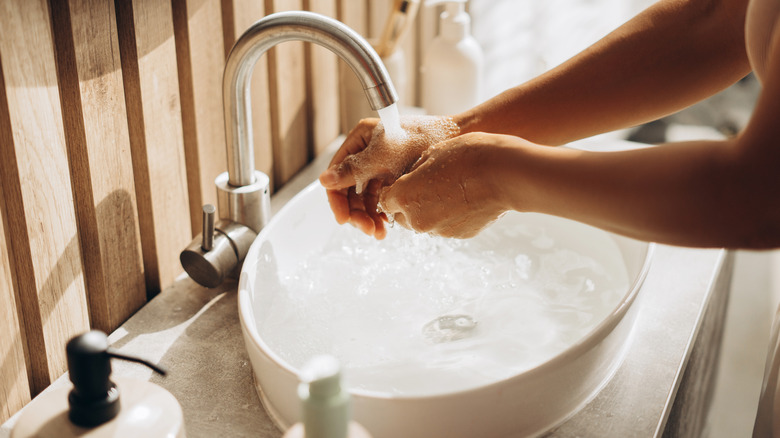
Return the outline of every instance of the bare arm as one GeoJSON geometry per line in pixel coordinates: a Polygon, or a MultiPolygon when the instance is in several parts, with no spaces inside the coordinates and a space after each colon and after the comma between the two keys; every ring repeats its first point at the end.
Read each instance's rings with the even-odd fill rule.
{"type": "Polygon", "coordinates": [[[711,95],[735,82],[750,71],[744,44],[744,28],[747,0],[662,0],[564,64],[522,85],[511,89],[456,117],[464,132],[488,132],[515,135],[546,145],[556,145],[604,132],[636,125],[670,114],[711,95]]]}
{"type": "MultiPolygon", "coordinates": [[[[547,199],[559,198],[557,202],[538,205],[557,214],[573,215],[591,223],[622,233],[649,240],[692,246],[721,246],[737,248],[761,248],[780,247],[780,110],[780,17],[771,36],[762,92],[747,128],[735,138],[720,142],[705,141],[666,145],[655,148],[611,154],[564,152],[546,167],[555,174],[529,176],[537,187],[546,187],[556,193],[547,199]]],[[[547,148],[534,148],[534,154],[545,154],[547,148]]],[[[533,163],[523,163],[523,169],[533,168],[533,163]]]]}
{"type": "Polygon", "coordinates": [[[780,245],[780,210],[772,205],[780,185],[780,178],[770,174],[757,175],[760,164],[743,156],[744,138],[719,142],[705,141],[681,143],[631,151],[606,153],[522,146],[513,152],[514,165],[508,205],[513,209],[524,211],[533,210],[572,218],[615,232],[644,240],[687,246],[709,247],[764,248],[780,245]]]}
{"type": "Polygon", "coordinates": [[[587,152],[569,149],[544,147],[513,136],[479,133],[467,134],[437,146],[425,154],[416,169],[398,180],[383,193],[380,200],[390,213],[400,213],[403,223],[420,230],[448,236],[469,237],[505,210],[536,211],[567,217],[639,239],[687,246],[745,248],[780,248],[780,66],[780,22],[779,18],[771,40],[763,90],[748,127],[738,136],[724,141],[701,141],[670,144],[625,152],[587,152]],[[457,182],[465,202],[439,206],[431,198],[419,199],[435,189],[422,183],[434,177],[439,180],[446,176],[457,182]],[[462,221],[469,213],[471,222],[462,221]]]}

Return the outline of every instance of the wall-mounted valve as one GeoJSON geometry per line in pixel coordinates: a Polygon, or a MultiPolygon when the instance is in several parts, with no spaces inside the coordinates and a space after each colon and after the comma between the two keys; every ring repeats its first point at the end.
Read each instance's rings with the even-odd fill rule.
{"type": "Polygon", "coordinates": [[[202,231],[179,256],[183,267],[193,280],[206,287],[215,287],[222,283],[225,277],[235,270],[244,259],[257,234],[267,221],[270,214],[270,196],[268,190],[270,180],[266,175],[255,171],[255,183],[245,186],[232,188],[227,182],[227,173],[223,173],[216,180],[220,210],[224,214],[235,213],[231,215],[241,221],[226,219],[216,220],[217,209],[211,204],[203,205],[202,231]],[[252,217],[242,216],[236,212],[255,212],[252,217]]]}

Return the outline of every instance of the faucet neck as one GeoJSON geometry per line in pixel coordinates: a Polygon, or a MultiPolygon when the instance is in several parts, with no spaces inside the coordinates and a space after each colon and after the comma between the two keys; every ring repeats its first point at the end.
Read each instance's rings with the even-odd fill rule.
{"type": "Polygon", "coordinates": [[[256,22],[236,42],[228,57],[223,78],[223,97],[226,131],[229,184],[236,187],[253,184],[254,162],[251,117],[251,103],[248,96],[251,76],[257,61],[269,48],[286,41],[305,41],[315,43],[331,50],[344,60],[356,74],[363,87],[372,109],[378,110],[396,102],[398,98],[389,76],[380,58],[367,41],[356,32],[339,21],[315,13],[300,11],[292,11],[272,14],[256,22]]]}

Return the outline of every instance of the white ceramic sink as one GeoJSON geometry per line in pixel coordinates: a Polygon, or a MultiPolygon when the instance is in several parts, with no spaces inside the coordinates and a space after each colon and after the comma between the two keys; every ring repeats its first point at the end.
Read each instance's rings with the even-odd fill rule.
{"type": "Polygon", "coordinates": [[[299,420],[297,371],[311,354],[331,353],[342,361],[346,383],[352,395],[353,417],[377,437],[477,437],[534,436],[550,429],[578,410],[600,390],[619,364],[633,328],[640,287],[648,268],[652,245],[617,236],[571,221],[544,215],[509,213],[473,240],[457,241],[416,236],[405,230],[391,229],[386,241],[376,242],[348,226],[340,226],[333,220],[323,188],[316,181],[291,200],[258,236],[244,261],[239,286],[239,310],[245,343],[255,375],[255,383],[266,410],[283,430],[299,420]],[[549,315],[584,324],[577,336],[545,319],[549,315]],[[605,308],[589,314],[580,312],[580,298],[589,294],[605,308]],[[552,275],[563,283],[560,287],[540,281],[552,267],[564,273],[552,275]],[[377,255],[386,273],[370,265],[377,255]]]}

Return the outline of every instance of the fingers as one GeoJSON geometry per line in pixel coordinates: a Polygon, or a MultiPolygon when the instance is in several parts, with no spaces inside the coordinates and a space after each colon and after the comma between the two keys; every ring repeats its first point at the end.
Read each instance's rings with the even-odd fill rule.
{"type": "Polygon", "coordinates": [[[392,221],[408,229],[411,229],[399,199],[398,195],[403,192],[403,188],[406,178],[402,177],[390,186],[385,187],[380,190],[378,202],[380,207],[383,212],[392,217],[392,221]]]}
{"type": "Polygon", "coordinates": [[[349,204],[349,223],[357,228],[366,234],[373,236],[375,232],[376,226],[374,220],[371,215],[370,211],[367,211],[364,197],[357,194],[354,187],[350,187],[347,195],[349,204]]]}
{"type": "Polygon", "coordinates": [[[378,119],[362,119],[352,130],[347,136],[343,144],[332,158],[328,168],[320,176],[320,181],[325,188],[333,190],[346,188],[355,184],[354,171],[353,167],[347,158],[363,151],[370,142],[374,127],[378,124],[378,119]]]}
{"type": "Polygon", "coordinates": [[[363,119],[350,131],[341,147],[334,155],[329,165],[330,168],[335,164],[341,163],[348,155],[356,154],[364,149],[369,144],[374,127],[378,124],[378,119],[363,119]]]}
{"type": "Polygon", "coordinates": [[[400,206],[395,195],[397,191],[396,189],[398,184],[402,183],[403,177],[393,184],[382,189],[379,194],[378,204],[383,212],[394,216],[400,212],[400,206]]]}
{"type": "Polygon", "coordinates": [[[336,220],[340,224],[344,224],[350,219],[350,211],[349,202],[347,196],[347,190],[328,190],[326,191],[329,204],[336,220]]]}
{"type": "Polygon", "coordinates": [[[320,175],[319,180],[324,187],[331,190],[345,189],[356,184],[352,166],[349,161],[344,161],[328,168],[320,175]]]}
{"type": "Polygon", "coordinates": [[[393,217],[394,222],[403,227],[410,230],[412,229],[407,220],[404,214],[399,212],[394,214],[393,217]]]}
{"type": "Polygon", "coordinates": [[[363,204],[366,212],[370,216],[374,223],[374,237],[379,240],[383,239],[386,235],[385,222],[386,215],[378,211],[379,192],[383,186],[382,182],[379,180],[370,180],[363,194],[364,198],[363,204]]]}
{"type": "Polygon", "coordinates": [[[336,219],[339,224],[349,223],[363,232],[380,240],[386,237],[386,229],[385,225],[386,215],[377,211],[378,194],[382,186],[381,181],[371,180],[363,194],[357,194],[354,187],[342,190],[328,190],[327,194],[330,205],[336,219]]]}
{"type": "Polygon", "coordinates": [[[349,134],[339,149],[334,155],[328,168],[320,175],[320,182],[327,190],[328,201],[338,223],[343,224],[350,220],[351,215],[347,188],[355,184],[354,178],[351,174],[351,167],[342,165],[343,161],[349,156],[360,152],[366,147],[370,140],[372,132],[378,121],[370,119],[366,119],[357,124],[349,134]]]}

